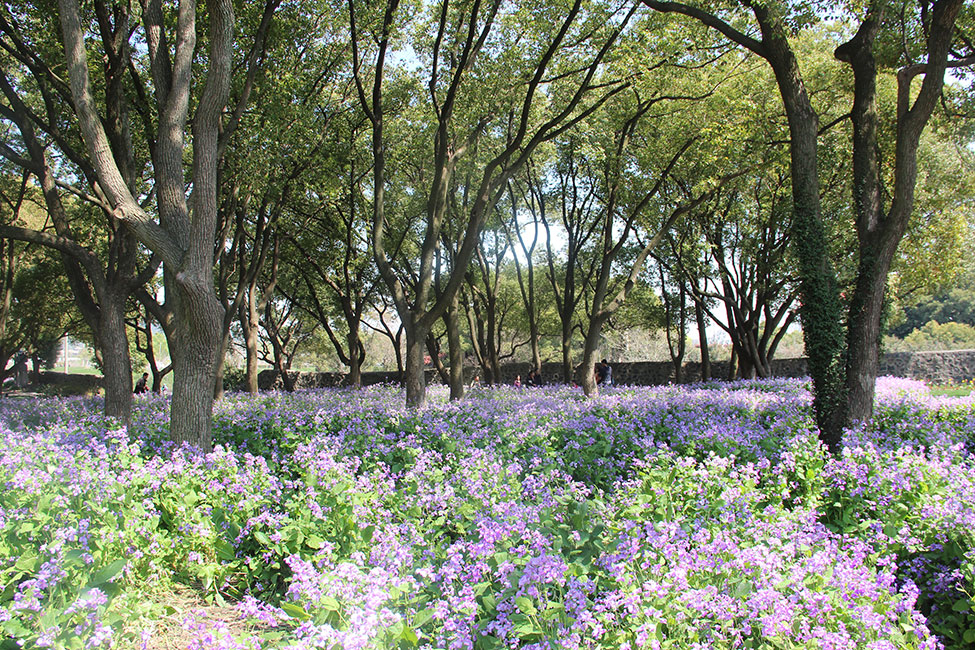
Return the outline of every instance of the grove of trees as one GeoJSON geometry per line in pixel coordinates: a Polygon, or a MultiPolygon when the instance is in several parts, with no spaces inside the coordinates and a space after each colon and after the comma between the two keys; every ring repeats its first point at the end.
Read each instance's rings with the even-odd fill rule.
{"type": "Polygon", "coordinates": [[[590,371],[610,328],[664,328],[676,368],[685,356],[689,330],[696,329],[705,376],[709,375],[708,331],[724,331],[738,377],[766,376],[779,343],[794,324],[801,324],[822,440],[835,453],[844,428],[871,417],[881,340],[887,325],[918,330],[941,313],[970,315],[969,284],[948,291],[961,274],[975,186],[971,138],[974,9],[959,0],[870,0],[865,3],[628,0],[486,0],[208,1],[33,0],[0,8],[0,369],[20,350],[39,361],[67,331],[92,342],[104,378],[106,415],[131,417],[133,353],[145,355],[155,386],[172,371],[171,436],[209,449],[212,403],[221,396],[227,350],[242,349],[247,389],[256,392],[259,360],[287,373],[302,346],[328,346],[356,385],[368,360],[366,336],[388,339],[411,406],[423,406],[428,361],[441,371],[454,399],[464,396],[464,362],[477,362],[486,382],[498,382],[501,362],[520,353],[536,367],[549,357],[590,396],[599,390],[590,371]],[[152,336],[166,338],[172,366],[159,367],[152,336]],[[920,312],[889,320],[902,304],[920,312]]]}

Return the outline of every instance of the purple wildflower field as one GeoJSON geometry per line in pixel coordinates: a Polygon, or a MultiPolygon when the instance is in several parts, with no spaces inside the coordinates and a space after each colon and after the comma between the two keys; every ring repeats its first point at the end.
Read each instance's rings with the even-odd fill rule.
{"type": "Polygon", "coordinates": [[[128,430],[100,417],[97,400],[72,399],[0,402],[4,441],[0,457],[0,622],[4,648],[157,648],[176,627],[181,646],[196,650],[221,648],[358,649],[398,648],[649,649],[813,648],[830,649],[971,648],[975,643],[975,426],[975,398],[935,398],[918,382],[885,378],[878,383],[877,417],[871,427],[848,432],[842,457],[829,458],[816,439],[807,384],[791,379],[679,387],[613,387],[594,400],[569,387],[482,389],[453,404],[434,386],[428,408],[407,411],[400,391],[390,387],[228,397],[215,407],[215,451],[204,456],[166,441],[166,401],[141,397],[128,430]],[[176,591],[194,593],[198,607],[173,600],[176,591]],[[211,616],[208,606],[232,615],[211,616]]]}

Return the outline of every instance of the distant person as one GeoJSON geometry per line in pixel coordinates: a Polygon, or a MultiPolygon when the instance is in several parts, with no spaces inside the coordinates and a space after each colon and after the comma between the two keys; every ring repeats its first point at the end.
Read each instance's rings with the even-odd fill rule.
{"type": "Polygon", "coordinates": [[[594,365],[594,373],[595,383],[599,385],[603,384],[606,378],[605,371],[605,367],[603,362],[596,362],[594,365]]]}
{"type": "Polygon", "coordinates": [[[147,382],[148,384],[148,373],[143,373],[142,377],[136,382],[134,389],[135,394],[147,393],[148,391],[147,382]]]}
{"type": "Polygon", "coordinates": [[[15,386],[19,389],[25,388],[28,384],[28,376],[27,357],[24,353],[19,353],[16,358],[13,370],[14,382],[15,386]]]}
{"type": "Polygon", "coordinates": [[[601,360],[601,364],[603,371],[603,378],[602,383],[606,386],[610,386],[613,384],[612,373],[612,367],[608,363],[606,359],[601,360]]]}
{"type": "Polygon", "coordinates": [[[514,386],[519,389],[522,385],[521,376],[517,375],[514,381],[514,386]]]}
{"type": "Polygon", "coordinates": [[[530,387],[541,386],[541,375],[533,369],[529,371],[529,372],[526,378],[526,386],[530,387]]]}

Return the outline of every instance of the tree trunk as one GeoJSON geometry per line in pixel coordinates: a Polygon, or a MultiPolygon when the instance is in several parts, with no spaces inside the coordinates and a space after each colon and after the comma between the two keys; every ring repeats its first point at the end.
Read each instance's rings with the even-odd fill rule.
{"type": "Polygon", "coordinates": [[[897,105],[894,156],[893,189],[883,180],[881,150],[879,145],[880,115],[876,101],[877,68],[874,54],[875,40],[885,18],[883,10],[871,5],[855,36],[834,51],[836,58],[850,64],[854,75],[854,99],[851,115],[853,126],[853,193],[860,258],[856,283],[848,317],[846,379],[848,418],[851,423],[866,423],[872,418],[875,385],[879,364],[879,351],[886,282],[891,263],[913,212],[917,171],[917,152],[921,135],[941,97],[949,54],[955,35],[955,22],[963,3],[959,0],[940,0],[928,8],[927,59],[923,65],[908,65],[898,72],[897,105]],[[919,92],[912,91],[912,79],[919,74],[924,75],[919,92]],[[885,212],[884,204],[889,196],[889,207],[885,212]]]}
{"type": "Polygon", "coordinates": [[[246,358],[246,389],[249,394],[253,395],[257,395],[259,391],[258,376],[258,362],[259,358],[258,351],[258,327],[248,319],[247,325],[244,329],[245,352],[246,358]]]}
{"type": "Polygon", "coordinates": [[[427,334],[426,341],[427,351],[433,365],[436,370],[442,384],[448,385],[450,377],[447,369],[440,358],[441,352],[440,340],[431,332],[427,334]]]}
{"type": "Polygon", "coordinates": [[[762,25],[768,52],[767,58],[773,69],[786,111],[790,130],[791,175],[794,207],[794,242],[800,269],[801,319],[814,395],[814,411],[821,439],[833,454],[839,453],[843,431],[847,421],[844,351],[843,312],[834,271],[830,262],[825,228],[821,214],[818,173],[818,136],[819,120],[806,93],[796,58],[789,45],[781,25],[774,25],[766,10],[756,7],[754,11],[762,25]]]}
{"type": "Polygon", "coordinates": [[[128,425],[131,416],[133,387],[131,371],[131,363],[124,314],[126,296],[110,292],[112,297],[102,296],[100,308],[100,325],[97,332],[99,346],[102,352],[102,366],[105,395],[104,413],[108,416],[117,418],[128,425]]]}
{"type": "Polygon", "coordinates": [[[362,376],[361,367],[363,359],[362,349],[363,349],[359,334],[359,325],[358,321],[350,321],[348,327],[347,342],[349,349],[349,364],[348,383],[355,388],[362,388],[362,376]]]}
{"type": "Polygon", "coordinates": [[[695,313],[699,336],[701,363],[700,367],[701,377],[701,381],[710,381],[712,372],[707,333],[707,324],[703,306],[699,300],[695,300],[695,313]]]}
{"type": "Polygon", "coordinates": [[[578,380],[584,394],[588,397],[596,397],[599,393],[599,387],[596,382],[595,371],[596,356],[600,333],[600,328],[590,325],[584,344],[582,363],[579,369],[579,375],[578,380]]]}
{"type": "Polygon", "coordinates": [[[849,318],[847,374],[849,416],[851,423],[867,423],[872,418],[876,379],[879,371],[879,350],[882,333],[881,328],[888,273],[893,254],[892,247],[884,247],[879,244],[871,250],[865,248],[861,255],[854,296],[850,306],[849,318]]]}
{"type": "Polygon", "coordinates": [[[229,327],[224,327],[222,335],[220,338],[219,349],[216,359],[216,365],[214,373],[214,378],[213,396],[215,402],[223,399],[225,391],[224,386],[224,374],[226,362],[226,354],[230,346],[230,340],[231,336],[229,327]]]}
{"type": "Polygon", "coordinates": [[[449,305],[444,318],[446,326],[448,343],[450,400],[454,401],[463,398],[465,390],[463,368],[463,350],[461,344],[459,320],[459,297],[456,293],[449,305]]]}
{"type": "Polygon", "coordinates": [[[195,445],[206,452],[212,450],[212,422],[213,390],[223,328],[223,309],[214,292],[212,274],[208,272],[197,278],[181,278],[175,283],[177,290],[174,300],[173,338],[170,342],[174,379],[170,417],[171,437],[175,442],[195,445]]]}
{"type": "Polygon", "coordinates": [[[490,384],[499,386],[502,382],[500,363],[500,354],[498,341],[499,335],[498,326],[497,302],[493,287],[489,286],[489,282],[486,281],[486,330],[486,358],[490,371],[490,384]]]}
{"type": "Polygon", "coordinates": [[[571,354],[571,334],[572,330],[571,323],[563,320],[562,329],[561,351],[562,365],[562,370],[563,382],[567,384],[573,382],[573,370],[571,354]]]}
{"type": "Polygon", "coordinates": [[[425,387],[426,389],[424,370],[424,342],[427,333],[419,328],[415,323],[406,327],[406,340],[405,365],[403,383],[405,389],[407,406],[417,408],[424,406],[426,400],[425,387]]]}

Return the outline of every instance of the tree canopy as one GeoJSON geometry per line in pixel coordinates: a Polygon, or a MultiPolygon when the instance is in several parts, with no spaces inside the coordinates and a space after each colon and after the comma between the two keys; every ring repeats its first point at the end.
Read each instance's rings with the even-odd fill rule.
{"type": "MultiPolygon", "coordinates": [[[[426,367],[441,369],[455,399],[463,395],[465,363],[479,365],[486,381],[499,381],[502,358],[561,362],[563,378],[594,392],[591,364],[604,353],[607,329],[670,323],[672,358],[684,357],[687,333],[695,325],[705,358],[709,328],[727,332],[740,375],[766,374],[778,341],[797,318],[802,323],[822,438],[835,451],[843,427],[870,417],[884,314],[949,287],[962,270],[975,186],[970,145],[973,9],[958,0],[884,0],[836,5],[802,2],[535,0],[510,5],[496,0],[289,2],[58,0],[0,8],[0,171],[3,260],[41,260],[38,246],[48,248],[90,333],[106,377],[106,411],[125,420],[131,410],[131,367],[126,324],[151,337],[154,322],[168,342],[174,376],[171,429],[174,439],[208,447],[211,398],[221,393],[223,360],[238,348],[247,361],[247,386],[257,390],[256,365],[263,356],[286,375],[302,344],[327,341],[355,385],[369,363],[368,332],[382,332],[395,354],[410,405],[423,405],[426,367]],[[27,195],[44,218],[24,221],[16,211],[27,195]]],[[[14,291],[16,272],[5,274],[0,289],[14,291]]]]}

